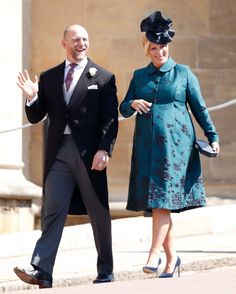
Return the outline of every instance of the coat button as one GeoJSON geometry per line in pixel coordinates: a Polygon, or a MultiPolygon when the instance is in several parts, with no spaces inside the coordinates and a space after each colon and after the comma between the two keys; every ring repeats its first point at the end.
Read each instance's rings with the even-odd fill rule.
{"type": "Polygon", "coordinates": [[[158,77],[155,82],[158,83],[160,82],[160,78],[158,77]]]}

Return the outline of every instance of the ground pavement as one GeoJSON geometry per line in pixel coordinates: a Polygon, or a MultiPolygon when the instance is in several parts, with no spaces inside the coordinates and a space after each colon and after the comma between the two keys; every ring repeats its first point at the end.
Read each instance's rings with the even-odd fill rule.
{"type": "Polygon", "coordinates": [[[144,279],[128,281],[121,281],[97,285],[85,285],[68,287],[47,289],[42,292],[42,290],[32,290],[13,292],[11,294],[78,294],[119,294],[123,292],[131,294],[155,293],[176,294],[200,294],[198,293],[207,294],[236,294],[236,283],[235,279],[236,267],[224,267],[206,271],[194,273],[184,273],[180,279],[176,278],[172,279],[144,279]]]}
{"type": "MultiPolygon", "coordinates": [[[[176,248],[182,260],[181,270],[183,279],[188,279],[190,273],[231,266],[229,277],[235,277],[232,283],[236,283],[236,273],[235,269],[236,261],[236,201],[231,199],[221,200],[212,198],[208,207],[173,215],[176,232],[176,248]]],[[[145,275],[141,269],[147,258],[151,240],[151,217],[133,217],[112,221],[115,283],[107,288],[119,285],[121,294],[125,281],[131,280],[127,287],[139,279],[140,288],[145,287],[146,279],[150,280],[150,285],[157,282],[161,285],[168,282],[145,275]]],[[[89,224],[65,227],[56,262],[54,273],[54,286],[59,293],[75,293],[72,287],[60,292],[60,288],[80,285],[78,291],[80,293],[92,293],[94,292],[79,291],[86,284],[90,285],[90,289],[103,289],[96,287],[102,285],[91,285],[92,281],[96,276],[96,255],[91,228],[89,224]]],[[[37,289],[37,287],[25,284],[17,278],[12,269],[16,266],[28,266],[35,243],[40,235],[40,231],[0,235],[0,292],[23,292],[27,289],[37,289]]],[[[160,269],[160,273],[164,267],[165,259],[164,254],[162,252],[162,263],[160,269]]],[[[212,281],[220,279],[220,275],[216,273],[212,275],[212,281]]],[[[198,284],[198,275],[191,275],[194,282],[198,284]]],[[[179,283],[184,283],[177,278],[167,283],[178,283],[174,280],[179,280],[179,283]]],[[[48,290],[39,290],[46,294],[48,290]]],[[[232,294],[226,291],[221,293],[232,294]]]]}

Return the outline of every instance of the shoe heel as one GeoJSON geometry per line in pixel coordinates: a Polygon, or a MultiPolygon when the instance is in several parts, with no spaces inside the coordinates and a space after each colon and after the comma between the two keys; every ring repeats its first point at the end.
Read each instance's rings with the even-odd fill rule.
{"type": "Polygon", "coordinates": [[[177,262],[177,264],[176,262],[178,269],[178,277],[180,277],[180,270],[181,264],[181,260],[178,255],[177,262]]]}
{"type": "Polygon", "coordinates": [[[43,281],[39,284],[39,288],[41,289],[46,288],[52,288],[52,283],[49,281],[43,280],[45,281],[43,281]]]}
{"type": "Polygon", "coordinates": [[[180,277],[180,264],[178,267],[178,277],[180,277]]]}

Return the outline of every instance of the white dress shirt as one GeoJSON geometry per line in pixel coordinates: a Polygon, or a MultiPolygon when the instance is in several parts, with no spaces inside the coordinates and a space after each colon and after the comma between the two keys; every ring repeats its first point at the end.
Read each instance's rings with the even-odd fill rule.
{"type": "MultiPolygon", "coordinates": [[[[79,80],[86,66],[88,61],[87,57],[86,56],[80,63],[76,63],[79,64],[75,67],[74,68],[73,78],[72,82],[68,91],[66,91],[65,82],[66,77],[69,70],[70,70],[70,66],[71,62],[70,61],[66,59],[65,69],[64,74],[64,82],[63,86],[64,96],[66,103],[69,104],[70,99],[74,91],[75,87],[79,80]]],[[[72,132],[67,124],[64,131],[64,134],[69,134],[72,132]]]]}

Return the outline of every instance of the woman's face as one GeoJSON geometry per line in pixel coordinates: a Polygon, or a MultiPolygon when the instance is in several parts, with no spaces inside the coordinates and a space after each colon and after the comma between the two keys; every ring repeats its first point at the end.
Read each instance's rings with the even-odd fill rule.
{"type": "Polygon", "coordinates": [[[160,44],[150,43],[150,45],[148,51],[148,55],[152,61],[155,67],[160,68],[167,60],[169,56],[169,51],[168,44],[160,44]]]}

